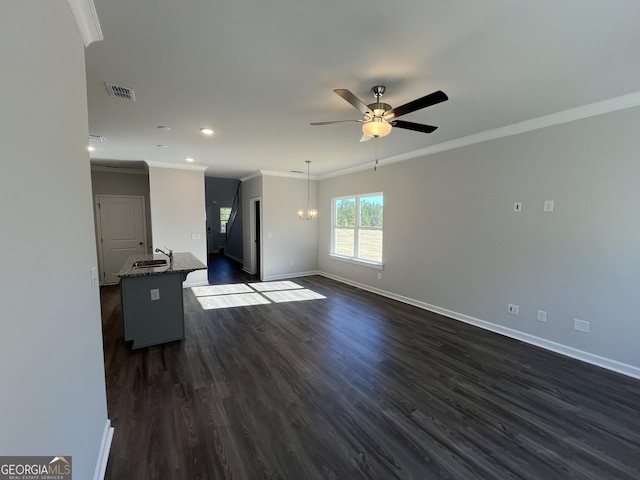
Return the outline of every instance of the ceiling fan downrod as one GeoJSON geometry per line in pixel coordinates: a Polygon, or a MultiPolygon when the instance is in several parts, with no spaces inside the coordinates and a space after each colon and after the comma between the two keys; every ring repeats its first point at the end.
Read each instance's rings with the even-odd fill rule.
{"type": "Polygon", "coordinates": [[[386,111],[391,110],[391,106],[389,104],[383,103],[380,100],[381,96],[385,93],[387,87],[379,85],[372,87],[371,91],[376,98],[376,102],[366,106],[372,111],[373,117],[382,117],[386,111]]]}

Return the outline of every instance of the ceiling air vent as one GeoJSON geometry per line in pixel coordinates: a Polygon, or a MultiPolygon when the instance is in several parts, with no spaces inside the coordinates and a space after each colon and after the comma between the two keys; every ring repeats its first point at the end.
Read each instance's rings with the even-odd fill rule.
{"type": "Polygon", "coordinates": [[[135,101],[135,96],[133,90],[127,87],[112,84],[105,82],[106,89],[109,95],[112,96],[128,100],[135,101]]]}
{"type": "Polygon", "coordinates": [[[89,136],[89,140],[91,141],[106,142],[106,138],[100,135],[94,135],[90,134],[89,136]]]}

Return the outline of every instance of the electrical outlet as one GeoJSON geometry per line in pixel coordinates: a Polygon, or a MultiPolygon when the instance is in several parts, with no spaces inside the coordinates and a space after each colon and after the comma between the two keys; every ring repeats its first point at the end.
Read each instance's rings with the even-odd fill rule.
{"type": "Polygon", "coordinates": [[[519,306],[517,305],[512,304],[508,304],[508,310],[507,308],[508,313],[515,315],[519,315],[519,306]]]}
{"type": "Polygon", "coordinates": [[[150,296],[152,301],[155,301],[160,299],[160,296],[159,289],[151,289],[150,292],[150,296]]]}
{"type": "Polygon", "coordinates": [[[542,310],[538,310],[537,313],[537,320],[541,322],[546,322],[547,320],[547,312],[542,310]]]}
{"type": "Polygon", "coordinates": [[[380,273],[377,274],[378,276],[379,281],[382,277],[382,273],[378,272],[380,273]]]}
{"type": "Polygon", "coordinates": [[[552,200],[547,200],[545,201],[544,202],[544,206],[543,208],[545,212],[552,212],[554,209],[554,201],[552,200]]]}
{"type": "Polygon", "coordinates": [[[586,333],[590,333],[590,323],[587,321],[582,320],[578,319],[574,319],[574,330],[586,333]]]}
{"type": "Polygon", "coordinates": [[[290,266],[293,266],[294,264],[294,260],[290,260],[290,266]]]}
{"type": "Polygon", "coordinates": [[[522,210],[522,203],[520,202],[515,202],[514,205],[514,212],[521,212],[522,210]]]}

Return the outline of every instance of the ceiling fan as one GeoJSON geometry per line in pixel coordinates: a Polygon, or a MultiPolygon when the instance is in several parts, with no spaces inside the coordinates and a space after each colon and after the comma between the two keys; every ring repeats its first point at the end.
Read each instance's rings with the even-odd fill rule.
{"type": "Polygon", "coordinates": [[[364,118],[360,120],[351,120],[320,122],[311,123],[312,126],[326,125],[339,123],[354,122],[362,123],[363,136],[361,142],[388,135],[394,127],[425,133],[431,133],[439,127],[400,120],[396,118],[407,114],[448,100],[447,95],[441,91],[437,91],[393,109],[389,104],[383,103],[379,100],[386,90],[386,86],[378,85],[370,89],[376,99],[375,103],[367,105],[347,89],[337,89],[333,91],[361,112],[364,118]]]}

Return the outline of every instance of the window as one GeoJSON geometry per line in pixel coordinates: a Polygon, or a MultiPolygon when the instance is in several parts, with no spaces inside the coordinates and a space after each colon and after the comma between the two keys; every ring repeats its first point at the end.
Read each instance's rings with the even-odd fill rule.
{"type": "Polygon", "coordinates": [[[231,207],[220,207],[220,233],[226,233],[227,221],[228,223],[229,219],[231,212],[231,207]]]}
{"type": "Polygon", "coordinates": [[[332,211],[333,221],[331,254],[341,258],[382,265],[383,223],[383,193],[378,193],[367,194],[342,197],[332,199],[332,211]]]}

